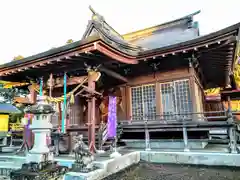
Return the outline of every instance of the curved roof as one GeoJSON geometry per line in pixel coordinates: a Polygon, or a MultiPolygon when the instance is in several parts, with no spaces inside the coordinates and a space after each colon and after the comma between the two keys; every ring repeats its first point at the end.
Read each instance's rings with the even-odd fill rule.
{"type": "Polygon", "coordinates": [[[171,21],[155,26],[140,30],[130,33],[123,35],[124,39],[130,43],[149,49],[153,49],[162,47],[182,42],[193,39],[199,36],[199,30],[198,23],[193,21],[193,17],[201,12],[199,11],[193,13],[178,19],[171,21]]]}
{"type": "Polygon", "coordinates": [[[0,103],[0,114],[18,114],[22,112],[17,108],[11,104],[7,103],[0,103]]]}
{"type": "Polygon", "coordinates": [[[240,22],[238,23],[233,25],[225,28],[216,32],[211,33],[203,36],[198,36],[198,37],[191,40],[186,41],[163,47],[161,47],[149,50],[144,51],[139,53],[139,55],[143,55],[142,56],[151,54],[160,53],[171,53],[176,51],[185,49],[185,50],[192,47],[193,48],[200,45],[201,44],[214,42],[218,42],[219,40],[223,39],[232,35],[236,38],[232,40],[236,41],[240,39],[236,39],[239,31],[240,26],[240,22]]]}
{"type": "MultiPolygon", "coordinates": [[[[23,78],[30,70],[33,74],[39,71],[47,71],[52,72],[52,68],[57,69],[59,67],[62,73],[64,69],[70,68],[68,64],[75,63],[70,67],[74,70],[76,65],[83,66],[84,62],[87,60],[91,62],[104,63],[110,60],[117,61],[124,64],[136,64],[143,60],[149,60],[157,58],[159,61],[166,56],[173,56],[180,53],[186,53],[195,54],[201,67],[205,73],[204,75],[209,82],[214,82],[219,85],[223,85],[226,81],[227,74],[233,69],[234,54],[238,35],[239,33],[240,23],[234,25],[213,33],[203,36],[183,40],[184,38],[178,41],[174,41],[174,44],[168,43],[163,44],[159,38],[153,38],[161,35],[162,31],[168,30],[172,28],[175,30],[180,27],[184,27],[186,32],[190,29],[194,29],[192,22],[192,18],[196,13],[192,14],[171,22],[160,25],[158,30],[148,29],[147,31],[151,34],[147,36],[148,43],[153,47],[146,49],[127,41],[125,35],[125,39],[110,26],[106,23],[104,19],[99,15],[91,20],[82,40],[32,56],[23,59],[0,65],[0,76],[10,76],[14,74],[22,74],[23,78]],[[156,41],[159,42],[155,44],[151,41],[156,41]],[[221,77],[215,77],[221,74],[221,77]]],[[[132,40],[136,41],[133,37],[137,34],[132,33],[132,40]]],[[[139,31],[136,33],[143,32],[138,37],[142,36],[144,31],[139,31]]],[[[128,38],[131,39],[129,34],[128,38]]]]}

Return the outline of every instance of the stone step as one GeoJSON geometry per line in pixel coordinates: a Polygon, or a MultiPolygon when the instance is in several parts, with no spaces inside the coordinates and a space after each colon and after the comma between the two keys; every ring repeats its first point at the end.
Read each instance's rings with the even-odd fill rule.
{"type": "Polygon", "coordinates": [[[23,142],[23,139],[12,139],[12,142],[23,142]]]}
{"type": "Polygon", "coordinates": [[[7,147],[2,147],[2,152],[8,153],[11,152],[16,152],[19,148],[20,150],[20,146],[9,146],[7,147]]]}

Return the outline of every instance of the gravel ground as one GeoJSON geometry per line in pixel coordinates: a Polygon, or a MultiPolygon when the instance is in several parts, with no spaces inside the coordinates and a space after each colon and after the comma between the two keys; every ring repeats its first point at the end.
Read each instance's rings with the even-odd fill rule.
{"type": "Polygon", "coordinates": [[[171,165],[163,165],[155,164],[141,163],[139,164],[131,167],[123,171],[111,176],[104,179],[105,180],[240,180],[240,169],[232,168],[226,168],[220,167],[222,168],[205,167],[193,166],[171,165]]]}

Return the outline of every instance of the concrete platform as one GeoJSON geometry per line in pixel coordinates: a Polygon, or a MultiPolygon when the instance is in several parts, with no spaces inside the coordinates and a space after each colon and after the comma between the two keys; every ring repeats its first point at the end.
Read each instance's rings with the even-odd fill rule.
{"type": "MultiPolygon", "coordinates": [[[[137,164],[140,160],[145,161],[150,163],[167,164],[184,164],[216,166],[229,166],[240,167],[240,154],[232,154],[227,151],[227,146],[212,146],[208,145],[204,150],[192,150],[189,152],[184,152],[183,150],[175,149],[161,149],[148,151],[144,151],[144,149],[119,149],[119,151],[123,156],[115,158],[110,158],[110,153],[98,154],[95,156],[95,160],[94,164],[100,169],[89,173],[82,173],[70,172],[65,175],[62,179],[67,180],[73,179],[78,180],[99,180],[118,172],[134,164],[137,164]]],[[[20,168],[25,161],[25,155],[16,155],[9,153],[0,154],[0,175],[8,174],[8,170],[16,169],[20,168]]],[[[74,161],[74,157],[67,155],[63,156],[55,157],[55,159],[60,165],[64,165],[71,168],[74,161]]]]}
{"type": "Polygon", "coordinates": [[[182,164],[197,165],[218,166],[229,166],[240,167],[240,154],[222,153],[201,152],[187,152],[161,151],[141,151],[140,154],[140,159],[151,163],[158,163],[162,164],[166,163],[173,164],[182,164]]]}
{"type": "Polygon", "coordinates": [[[100,180],[106,177],[124,169],[134,164],[135,164],[139,163],[140,159],[140,152],[139,152],[135,151],[137,152],[132,152],[124,154],[120,157],[115,158],[113,159],[109,159],[104,161],[98,160],[100,161],[95,161],[95,165],[101,169],[99,169],[89,173],[81,173],[71,172],[67,173],[64,177],[64,180],[68,180],[72,179],[79,180],[100,180]]]}
{"type": "MultiPolygon", "coordinates": [[[[88,173],[80,173],[70,172],[65,175],[62,179],[68,180],[70,179],[83,180],[81,179],[88,180],[99,180],[108,176],[124,169],[130,166],[139,162],[140,160],[140,151],[120,150],[118,151],[123,155],[120,157],[114,158],[110,158],[110,154],[109,152],[102,154],[97,154],[95,157],[94,165],[98,167],[99,169],[95,171],[88,173]]],[[[24,155],[15,155],[11,153],[3,153],[1,154],[0,155],[0,179],[4,176],[8,175],[10,172],[12,170],[21,168],[21,164],[25,163],[25,159],[26,159],[24,155]]],[[[75,162],[74,157],[67,155],[63,156],[55,157],[55,161],[56,161],[61,165],[67,166],[71,168],[73,163],[75,162]]]]}

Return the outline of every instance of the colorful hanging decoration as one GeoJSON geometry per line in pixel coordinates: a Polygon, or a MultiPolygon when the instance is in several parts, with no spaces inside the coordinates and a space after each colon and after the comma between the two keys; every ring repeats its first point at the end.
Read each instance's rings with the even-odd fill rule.
{"type": "Polygon", "coordinates": [[[108,114],[108,125],[107,123],[108,131],[108,137],[111,138],[116,137],[117,121],[117,98],[113,96],[109,96],[108,114]]]}
{"type": "Polygon", "coordinates": [[[212,89],[208,89],[204,91],[205,95],[208,96],[216,96],[220,95],[220,90],[222,89],[218,88],[210,88],[212,89]]]}
{"type": "Polygon", "coordinates": [[[3,86],[3,88],[10,89],[10,88],[19,87],[27,85],[28,85],[30,84],[25,82],[23,83],[19,82],[15,82],[5,81],[0,80],[0,84],[4,85],[3,86]]]}
{"type": "Polygon", "coordinates": [[[239,41],[236,49],[236,50],[235,65],[233,73],[235,81],[239,89],[240,85],[240,43],[239,41]]]}
{"type": "Polygon", "coordinates": [[[24,117],[25,121],[24,119],[25,123],[24,121],[23,124],[25,127],[24,126],[25,130],[25,138],[24,136],[26,143],[27,141],[28,146],[31,147],[31,142],[32,144],[31,139],[31,131],[30,127],[33,116],[32,114],[27,113],[27,115],[26,113],[24,117]]]}
{"type": "MultiPolygon", "coordinates": [[[[79,85],[70,92],[66,94],[67,99],[68,98],[72,96],[72,95],[75,96],[76,96],[77,93],[76,93],[82,86],[86,81],[87,83],[88,78],[86,76],[79,85]]],[[[60,103],[64,101],[64,94],[63,96],[55,98],[56,97],[52,97],[46,96],[46,97],[49,102],[60,103]]],[[[35,91],[39,93],[40,92],[39,88],[40,88],[37,84],[32,81],[31,80],[31,84],[32,84],[35,91]]],[[[73,102],[74,104],[73,98],[71,101],[71,103],[73,102]]]]}

